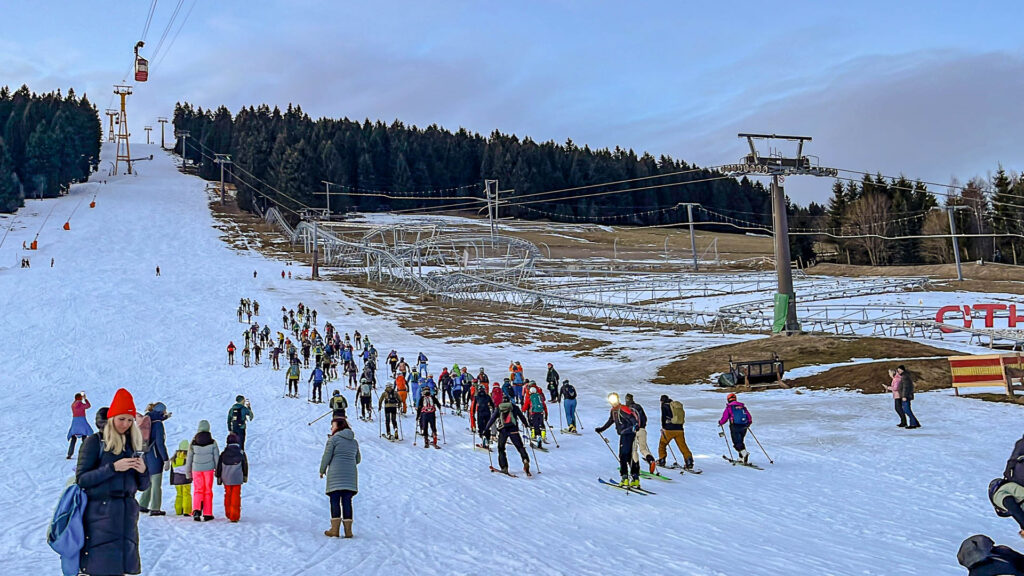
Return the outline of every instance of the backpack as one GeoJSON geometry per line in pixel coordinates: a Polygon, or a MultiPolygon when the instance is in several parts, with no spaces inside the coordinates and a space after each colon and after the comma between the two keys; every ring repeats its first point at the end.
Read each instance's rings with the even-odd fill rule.
{"type": "Polygon", "coordinates": [[[531,413],[542,413],[544,410],[544,405],[542,395],[536,392],[531,394],[530,399],[531,404],[530,409],[531,413]]]}
{"type": "Polygon", "coordinates": [[[750,421],[748,412],[743,405],[735,405],[731,407],[732,424],[739,426],[744,426],[749,425],[750,421]]]}
{"type": "Polygon", "coordinates": [[[360,396],[367,397],[371,396],[372,389],[369,383],[364,383],[360,387],[360,396]]]}
{"type": "Polygon", "coordinates": [[[515,426],[515,416],[512,402],[504,402],[499,405],[500,419],[503,427],[515,426]]]}
{"type": "Polygon", "coordinates": [[[243,406],[235,405],[231,410],[231,422],[233,430],[240,430],[245,428],[245,420],[243,406]]]}
{"type": "Polygon", "coordinates": [[[142,433],[142,437],[145,445],[149,444],[151,432],[151,420],[148,414],[145,415],[139,420],[138,425],[139,428],[142,433]]]}
{"type": "Polygon", "coordinates": [[[685,422],[685,413],[683,404],[678,401],[671,401],[669,405],[671,410],[671,417],[670,421],[672,424],[683,425],[685,422]]]}
{"type": "Polygon", "coordinates": [[[573,400],[571,399],[576,399],[577,394],[575,389],[570,383],[564,386],[561,394],[563,398],[573,400]]]}
{"type": "Polygon", "coordinates": [[[997,515],[1001,517],[1011,517],[1010,513],[1001,509],[993,500],[994,497],[999,488],[1010,481],[1003,478],[996,478],[989,483],[988,492],[989,499],[992,504],[997,515]]]}
{"type": "Polygon", "coordinates": [[[56,508],[48,528],[46,537],[47,543],[54,551],[61,555],[62,574],[73,576],[79,574],[80,564],[80,551],[85,543],[83,518],[88,499],[86,493],[77,483],[73,483],[64,490],[56,508]]]}
{"type": "Polygon", "coordinates": [[[435,406],[434,402],[433,397],[427,396],[423,398],[421,413],[433,413],[435,410],[435,406]]]}

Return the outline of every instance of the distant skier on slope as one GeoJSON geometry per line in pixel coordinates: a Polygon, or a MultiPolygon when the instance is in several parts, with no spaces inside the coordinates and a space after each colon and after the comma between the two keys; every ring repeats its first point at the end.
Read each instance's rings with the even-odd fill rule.
{"type": "Polygon", "coordinates": [[[562,403],[565,413],[567,426],[566,431],[569,433],[577,433],[576,409],[577,407],[577,393],[575,387],[571,385],[568,379],[564,379],[558,396],[562,403]]]}
{"type": "Polygon", "coordinates": [[[471,429],[475,423],[477,434],[480,438],[483,447],[489,448],[491,436],[490,429],[487,425],[491,418],[492,411],[495,406],[487,389],[486,383],[477,386],[477,392],[474,397],[470,409],[470,417],[475,420],[471,424],[471,429]]]}
{"type": "Polygon", "coordinates": [[[300,377],[300,367],[297,361],[290,364],[290,365],[286,373],[286,378],[288,391],[287,394],[289,397],[298,398],[298,384],[300,377]]]}
{"type": "Polygon", "coordinates": [[[358,391],[358,394],[360,406],[360,419],[366,421],[372,420],[373,414],[371,400],[372,402],[372,385],[369,379],[364,376],[361,381],[358,391]]]}
{"type": "Polygon", "coordinates": [[[550,394],[550,402],[555,403],[559,402],[559,375],[552,363],[547,363],[547,374],[546,376],[547,388],[550,394]]]}
{"type": "Polygon", "coordinates": [[[432,439],[433,446],[437,447],[437,434],[436,413],[439,406],[431,394],[431,390],[428,386],[423,386],[421,392],[421,396],[417,404],[416,414],[424,441],[424,448],[429,448],[432,439]],[[431,433],[428,436],[428,427],[431,433]]]}
{"type": "Polygon", "coordinates": [[[525,398],[523,412],[528,415],[531,442],[535,443],[535,447],[542,448],[542,443],[546,438],[546,434],[545,423],[548,415],[544,395],[539,386],[532,384],[525,398]]]}
{"type": "Polygon", "coordinates": [[[684,408],[681,402],[674,401],[667,395],[662,395],[660,399],[661,407],[661,418],[662,432],[658,447],[658,466],[668,467],[666,462],[667,448],[674,439],[684,458],[684,469],[692,470],[694,466],[694,460],[691,452],[686,443],[684,430],[685,416],[684,408]]]}
{"type": "Polygon", "coordinates": [[[402,402],[392,383],[388,383],[378,401],[378,410],[384,414],[387,440],[390,440],[397,436],[398,431],[397,416],[398,407],[402,402]],[[392,428],[394,428],[395,436],[392,435],[392,428]]]}

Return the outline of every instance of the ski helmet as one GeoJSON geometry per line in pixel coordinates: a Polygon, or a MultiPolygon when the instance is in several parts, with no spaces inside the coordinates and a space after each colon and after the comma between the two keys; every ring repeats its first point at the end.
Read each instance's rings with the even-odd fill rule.
{"type": "Polygon", "coordinates": [[[727,402],[737,401],[737,395],[734,393],[729,393],[727,396],[727,402]]]}
{"type": "Polygon", "coordinates": [[[332,395],[336,396],[340,395],[340,391],[336,389],[335,389],[332,394],[332,395]]]}

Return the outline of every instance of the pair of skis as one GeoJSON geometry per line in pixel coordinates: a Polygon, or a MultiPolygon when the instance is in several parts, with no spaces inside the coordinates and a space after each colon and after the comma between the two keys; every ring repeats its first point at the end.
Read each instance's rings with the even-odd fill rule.
{"type": "Polygon", "coordinates": [[[742,460],[734,459],[728,457],[723,454],[723,459],[727,460],[735,466],[743,466],[754,469],[759,470],[764,470],[764,468],[754,464],[747,462],[743,462],[742,460]]]}
{"type": "Polygon", "coordinates": [[[626,492],[642,495],[654,495],[657,493],[638,487],[626,486],[612,480],[607,480],[599,477],[598,479],[599,483],[622,490],[626,492]]]}
{"type": "Polygon", "coordinates": [[[663,466],[658,467],[670,470],[678,470],[681,475],[689,474],[693,474],[698,475],[703,473],[703,470],[698,468],[693,468],[687,469],[677,463],[675,464],[663,466]]]}
{"type": "MultiPolygon", "coordinates": [[[[518,478],[518,475],[511,473],[506,470],[502,470],[494,467],[495,466],[490,466],[489,468],[491,472],[502,474],[508,476],[512,478],[518,478]]],[[[532,478],[534,474],[524,469],[526,476],[532,478]]]]}

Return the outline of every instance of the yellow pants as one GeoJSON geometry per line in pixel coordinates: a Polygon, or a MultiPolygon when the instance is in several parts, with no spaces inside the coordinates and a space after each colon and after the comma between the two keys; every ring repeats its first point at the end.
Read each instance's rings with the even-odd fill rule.
{"type": "Polygon", "coordinates": [[[175,511],[176,515],[189,515],[192,511],[191,484],[184,484],[182,485],[176,485],[175,511]]]}
{"type": "Polygon", "coordinates": [[[683,430],[662,430],[662,434],[659,442],[658,451],[658,455],[659,459],[665,459],[667,455],[666,449],[673,439],[684,457],[684,462],[692,460],[692,454],[685,441],[685,435],[683,430]]]}

